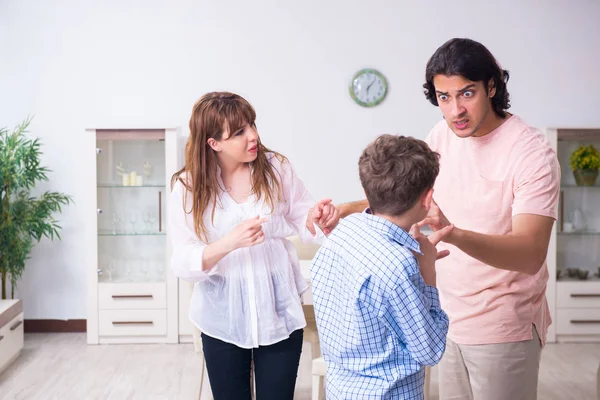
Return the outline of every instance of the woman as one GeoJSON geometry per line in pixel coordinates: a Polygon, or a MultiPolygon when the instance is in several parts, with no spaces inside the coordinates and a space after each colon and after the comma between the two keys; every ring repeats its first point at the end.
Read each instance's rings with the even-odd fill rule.
{"type": "Polygon", "coordinates": [[[294,246],[285,238],[297,234],[305,241],[318,241],[338,223],[339,213],[327,198],[315,205],[323,214],[317,224],[320,230],[314,238],[305,226],[313,200],[285,157],[266,148],[261,142],[256,130],[254,109],[246,100],[235,94],[224,92],[207,93],[195,104],[190,122],[190,135],[187,143],[185,167],[172,177],[172,196],[169,203],[170,232],[173,239],[172,269],[178,277],[195,282],[190,309],[190,319],[202,332],[202,342],[209,379],[215,400],[250,399],[250,369],[253,361],[257,399],[293,399],[305,323],[300,294],[308,288],[300,270],[294,246]]]}

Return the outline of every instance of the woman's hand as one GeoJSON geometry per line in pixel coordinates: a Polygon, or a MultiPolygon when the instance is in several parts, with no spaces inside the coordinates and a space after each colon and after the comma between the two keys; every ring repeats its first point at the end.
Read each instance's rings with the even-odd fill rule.
{"type": "Polygon", "coordinates": [[[319,201],[314,207],[309,210],[306,226],[313,236],[317,233],[313,225],[317,225],[325,235],[328,235],[338,224],[340,216],[339,210],[331,203],[331,199],[326,198],[319,201]]]}
{"type": "Polygon", "coordinates": [[[323,207],[323,209],[321,213],[321,217],[315,222],[325,235],[328,235],[336,227],[338,223],[340,218],[340,214],[338,209],[332,204],[328,204],[323,207]]]}
{"type": "Polygon", "coordinates": [[[229,251],[233,251],[239,248],[254,246],[264,241],[264,233],[262,230],[262,224],[268,220],[267,218],[260,218],[257,215],[256,217],[246,220],[237,225],[223,238],[229,251]]]}

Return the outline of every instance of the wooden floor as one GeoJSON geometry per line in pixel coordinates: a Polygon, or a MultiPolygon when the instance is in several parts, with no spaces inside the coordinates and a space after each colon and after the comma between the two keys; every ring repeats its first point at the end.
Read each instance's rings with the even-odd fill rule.
{"type": "MultiPolygon", "coordinates": [[[[198,398],[198,370],[200,361],[191,344],[177,345],[112,345],[88,346],[85,342],[85,334],[75,333],[54,334],[26,334],[24,352],[8,371],[0,376],[0,400],[101,399],[119,400],[140,399],[148,400],[169,399],[194,400],[198,398]]],[[[600,344],[550,344],[543,352],[541,368],[538,400],[596,400],[596,372],[600,358],[600,344]]],[[[305,344],[299,375],[295,400],[309,400],[311,395],[310,356],[310,346],[305,344]]],[[[434,367],[432,378],[432,400],[437,398],[437,375],[434,367]]]]}

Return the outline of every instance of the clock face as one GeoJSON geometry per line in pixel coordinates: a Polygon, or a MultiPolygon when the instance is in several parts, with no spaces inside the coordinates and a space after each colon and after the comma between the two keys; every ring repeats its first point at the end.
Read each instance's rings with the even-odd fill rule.
{"type": "Polygon", "coordinates": [[[366,107],[372,107],[377,105],[383,101],[387,93],[387,80],[381,73],[373,69],[363,69],[356,73],[353,78],[349,88],[351,96],[357,104],[366,107]]]}

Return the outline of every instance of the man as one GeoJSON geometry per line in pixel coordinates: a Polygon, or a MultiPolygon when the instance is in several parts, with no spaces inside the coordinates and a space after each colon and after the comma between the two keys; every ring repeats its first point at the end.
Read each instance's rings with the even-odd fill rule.
{"type": "MultiPolygon", "coordinates": [[[[440,173],[435,185],[432,206],[428,215],[419,225],[429,225],[435,232],[451,224],[455,227],[437,247],[451,251],[450,255],[437,263],[437,276],[442,308],[449,315],[450,323],[446,351],[440,365],[440,399],[530,400],[536,398],[540,355],[551,320],[545,294],[548,277],[546,258],[552,228],[556,218],[560,179],[560,169],[556,155],[542,133],[506,111],[510,106],[506,83],[509,77],[486,47],[471,39],[451,39],[436,50],[426,66],[425,96],[433,104],[440,107],[444,118],[432,129],[425,142],[440,155],[440,173]]],[[[339,205],[341,217],[368,207],[366,201],[339,205]]],[[[319,219],[319,209],[313,216],[319,219]]]]}

